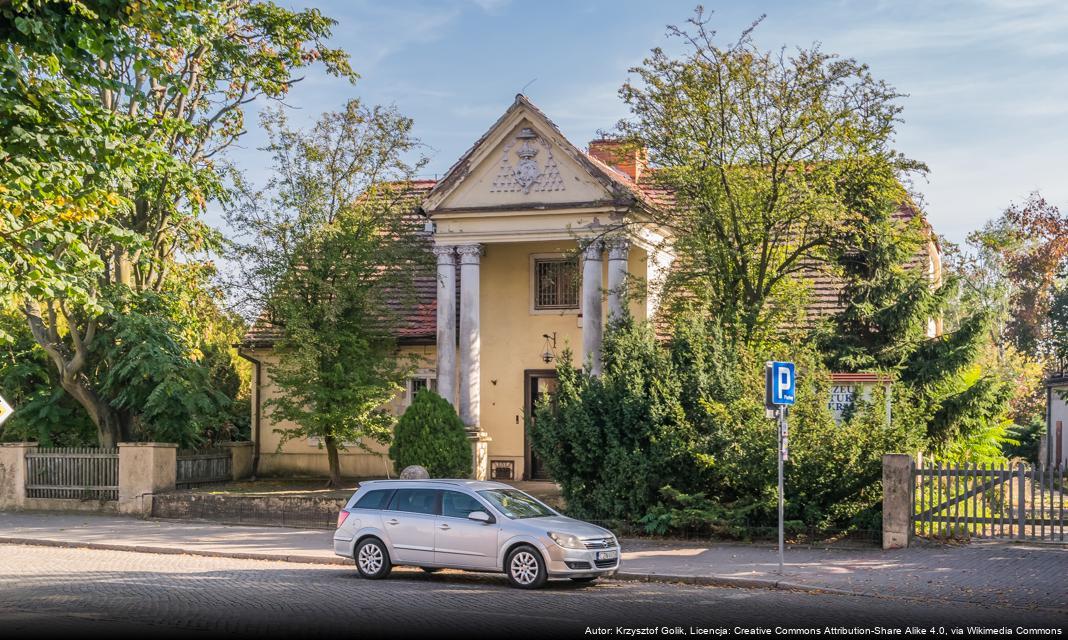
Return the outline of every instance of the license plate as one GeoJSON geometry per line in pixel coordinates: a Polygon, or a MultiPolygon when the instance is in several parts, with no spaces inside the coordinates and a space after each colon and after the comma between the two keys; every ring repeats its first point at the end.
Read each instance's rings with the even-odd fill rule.
{"type": "Polygon", "coordinates": [[[612,550],[610,551],[600,551],[596,552],[596,560],[613,560],[617,558],[617,551],[612,550]]]}

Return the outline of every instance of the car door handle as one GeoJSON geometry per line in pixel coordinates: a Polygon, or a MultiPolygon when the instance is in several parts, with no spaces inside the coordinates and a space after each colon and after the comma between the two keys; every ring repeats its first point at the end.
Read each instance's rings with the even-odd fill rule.
{"type": "Polygon", "coordinates": [[[449,525],[445,524],[441,524],[439,527],[439,529],[444,530],[448,530],[450,529],[449,525]]]}
{"type": "Polygon", "coordinates": [[[395,525],[399,524],[399,521],[396,519],[392,519],[387,521],[387,524],[391,525],[395,525]]]}

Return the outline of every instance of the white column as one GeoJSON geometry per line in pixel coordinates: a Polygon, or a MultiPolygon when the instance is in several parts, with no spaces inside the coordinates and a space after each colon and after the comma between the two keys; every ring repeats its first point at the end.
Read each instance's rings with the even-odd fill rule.
{"type": "Polygon", "coordinates": [[[608,274],[607,278],[608,290],[608,321],[622,317],[626,300],[626,281],[628,270],[629,240],[621,236],[607,240],[608,256],[608,274]]]}
{"type": "Polygon", "coordinates": [[[480,405],[480,260],[482,252],[482,246],[478,244],[457,246],[457,250],[460,256],[460,336],[459,403],[459,416],[469,430],[479,431],[480,405]]]}
{"type": "Polygon", "coordinates": [[[455,246],[434,246],[433,251],[437,258],[437,277],[436,360],[437,392],[455,407],[457,406],[456,397],[456,326],[455,317],[456,295],[455,246]]]}
{"type": "Polygon", "coordinates": [[[584,366],[588,364],[592,375],[597,376],[601,375],[601,346],[603,334],[602,307],[602,241],[593,241],[584,250],[582,290],[583,344],[582,357],[584,366]]]}

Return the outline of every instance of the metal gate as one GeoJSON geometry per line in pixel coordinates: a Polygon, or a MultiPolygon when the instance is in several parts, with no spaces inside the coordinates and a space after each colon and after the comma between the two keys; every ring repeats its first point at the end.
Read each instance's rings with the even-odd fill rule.
{"type": "Polygon", "coordinates": [[[967,464],[950,465],[940,464],[914,468],[915,489],[914,534],[935,539],[994,538],[1065,541],[1065,503],[1064,467],[1045,468],[1022,464],[1004,466],[967,464]]]}

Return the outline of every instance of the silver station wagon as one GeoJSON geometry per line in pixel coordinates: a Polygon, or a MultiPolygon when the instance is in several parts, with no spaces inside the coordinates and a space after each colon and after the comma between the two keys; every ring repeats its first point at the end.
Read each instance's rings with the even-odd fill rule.
{"type": "Polygon", "coordinates": [[[543,586],[549,578],[566,578],[586,582],[617,571],[620,559],[619,543],[609,530],[561,515],[532,496],[502,483],[466,480],[385,480],[364,482],[340,513],[333,541],[336,555],[354,559],[359,573],[367,579],[385,579],[395,565],[417,566],[431,573],[443,568],[506,573],[513,586],[530,589],[543,586]]]}

